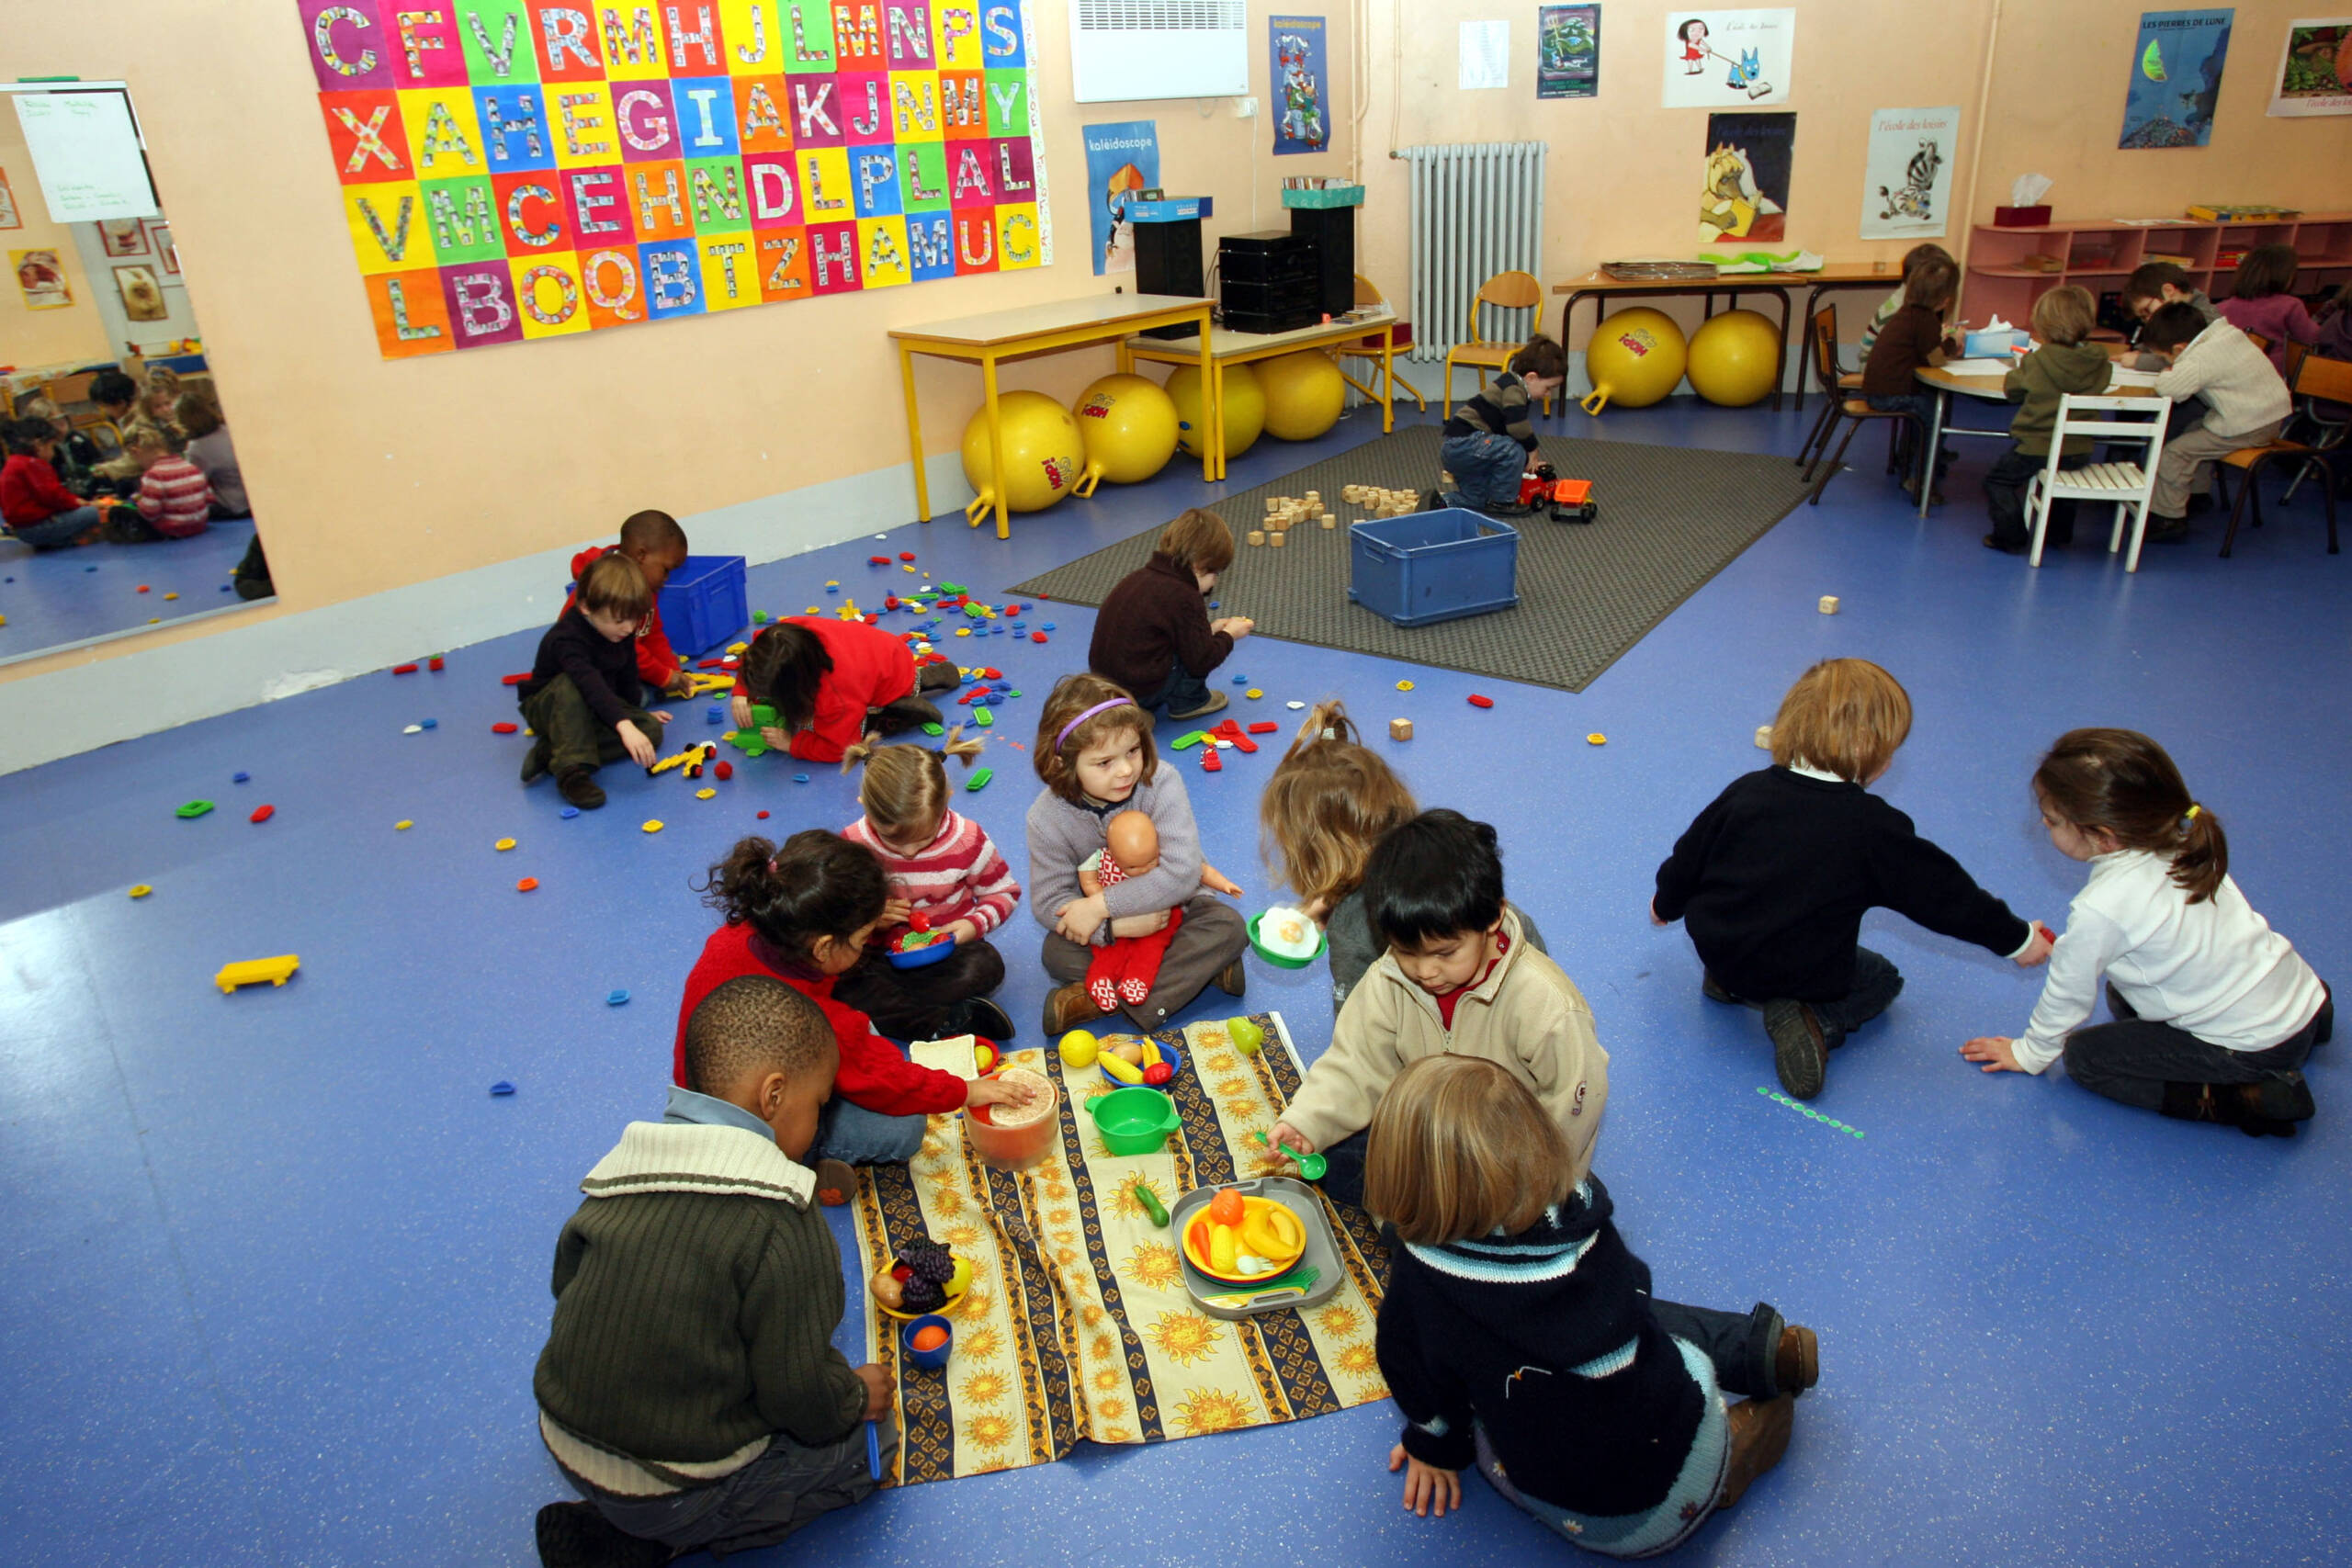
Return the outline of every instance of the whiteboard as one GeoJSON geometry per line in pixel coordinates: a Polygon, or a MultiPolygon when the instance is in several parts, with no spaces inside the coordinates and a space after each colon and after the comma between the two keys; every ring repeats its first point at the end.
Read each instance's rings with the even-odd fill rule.
{"type": "Polygon", "coordinates": [[[126,89],[116,87],[94,90],[60,88],[14,91],[15,107],[52,221],[61,224],[98,220],[153,217],[160,212],[126,89]]]}

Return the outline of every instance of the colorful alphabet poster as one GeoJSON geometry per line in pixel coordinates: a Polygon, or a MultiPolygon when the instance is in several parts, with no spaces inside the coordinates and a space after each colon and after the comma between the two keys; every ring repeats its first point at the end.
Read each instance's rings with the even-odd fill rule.
{"type": "Polygon", "coordinates": [[[1712,114],[1708,117],[1705,175],[1701,208],[1700,243],[1712,246],[1728,245],[1734,242],[1777,242],[1785,238],[1796,116],[1790,112],[1712,114]]]}
{"type": "Polygon", "coordinates": [[[1325,18],[1318,17],[1275,16],[1269,18],[1272,60],[1271,81],[1274,84],[1273,152],[1277,155],[1323,152],[1329,150],[1330,135],[1327,78],[1325,18]]]}
{"type": "Polygon", "coordinates": [[[1937,238],[1947,234],[1953,165],[1962,111],[1957,106],[1930,108],[1887,108],[1872,111],[1865,167],[1865,184],[1859,236],[1866,240],[1937,238]]]}
{"type": "Polygon", "coordinates": [[[297,0],[345,210],[383,355],[407,357],[935,279],[1051,265],[1051,232],[1027,0],[664,0],[660,4],[537,3],[521,0],[297,0]]]}
{"type": "Polygon", "coordinates": [[[1589,97],[1597,96],[1600,15],[1600,4],[1539,6],[1538,36],[1537,95],[1539,98],[1589,97]]]}
{"type": "Polygon", "coordinates": [[[2143,12],[2132,59],[2120,148],[2128,150],[2206,146],[2211,141],[2214,113],[2234,14],[2233,9],[2143,12]]]}
{"type": "Polygon", "coordinates": [[[2289,24],[2278,74],[2267,112],[2272,117],[2301,117],[2352,114],[2352,17],[2295,19],[2289,24]]]}

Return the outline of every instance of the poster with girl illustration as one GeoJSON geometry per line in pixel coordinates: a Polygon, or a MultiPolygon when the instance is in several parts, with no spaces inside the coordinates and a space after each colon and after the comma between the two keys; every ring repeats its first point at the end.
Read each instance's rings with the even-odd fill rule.
{"type": "Polygon", "coordinates": [[[1784,103],[1789,97],[1796,12],[1786,9],[1674,11],[1667,14],[1662,107],[1726,108],[1784,103]]]}

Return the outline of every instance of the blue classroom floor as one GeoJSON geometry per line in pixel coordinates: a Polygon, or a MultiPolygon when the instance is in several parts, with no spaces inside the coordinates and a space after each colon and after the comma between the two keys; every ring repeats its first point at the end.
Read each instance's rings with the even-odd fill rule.
{"type": "MultiPolygon", "coordinates": [[[[1653,868],[1699,807],[1760,758],[1750,739],[1807,662],[1838,653],[1878,659],[1908,684],[1918,721],[1881,791],[2024,914],[2060,923],[2082,873],[2046,844],[2025,787],[2039,749],[2069,726],[2120,723],[2156,734],[2228,829],[2241,886],[2324,976],[2347,976],[2344,573],[2320,544],[2313,495],[2218,561],[2210,521],[2188,549],[2153,548],[2136,579],[2087,542],[2039,571],[1981,548],[1977,444],[1923,526],[1869,458],[1742,555],[1579,696],[1272,641],[1245,643],[1229,668],[1264,687],[1263,710],[1337,693],[1374,732],[1409,714],[1417,739],[1388,748],[1420,796],[1499,823],[1510,882],[1591,1002],[1613,1061],[1598,1164],[1662,1293],[1739,1309],[1761,1296],[1820,1331],[1823,1370],[1785,1464],[1679,1553],[1690,1563],[2297,1562],[2341,1555],[2352,1348],[2338,1331],[2352,1249],[2324,1194],[2346,1190],[2346,1085],[2331,1050],[2313,1058],[2320,1119],[2290,1143],[2130,1113],[2062,1081],[1980,1077],[1954,1054],[1963,1037],[2021,1027],[2040,977],[1882,916],[1864,933],[1909,976],[1900,1002],[1834,1058],[1820,1111],[1867,1134],[1858,1141],[1766,1100],[1770,1054],[1752,1014],[1706,1004],[1685,937],[1645,921],[1653,868]]],[[[528,667],[532,636],[454,651],[444,674],[374,675],[0,780],[0,1535],[22,1564],[529,1564],[533,1510],[564,1493],[535,1435],[529,1377],[547,1326],[548,1259],[580,1179],[630,1119],[659,1114],[682,978],[713,922],[689,884],[739,833],[848,822],[854,781],[779,761],[744,766],[706,803],[683,780],[606,770],[612,807],[566,822],[549,785],[520,790],[503,672],[528,667]],[[220,996],[209,977],[224,961],[288,952],[304,959],[293,984],[220,996]],[[199,795],[220,808],[186,822],[172,808],[199,795]]],[[[1573,1555],[1473,1479],[1460,1516],[1415,1520],[1384,1466],[1396,1418],[1383,1406],[888,1494],[746,1562],[1404,1563],[1573,1555]]],[[[1154,482],[1017,521],[1009,545],[951,520],[890,533],[930,573],[987,592],[1163,519],[1203,491],[1181,462],[1154,482]]],[[[1028,741],[1050,677],[1081,663],[1091,611],[1041,605],[1055,642],[983,644],[1028,694],[1001,710],[993,787],[962,798],[1020,865],[1028,741]]],[[[1811,417],[1673,406],[1561,422],[1570,434],[1789,453],[1811,417]]],[[[1188,781],[1211,856],[1268,903],[1254,818],[1275,749],[1188,781]]],[[[864,540],[753,570],[753,604],[797,613],[833,577],[867,604],[891,581],[864,540]]],[[[1329,1035],[1327,976],[1251,964],[1249,1005],[1280,1010],[1310,1055],[1329,1035]]],[[[1361,412],[1317,444],[1263,444],[1232,466],[1237,491],[1377,434],[1361,412]]],[[[1008,931],[1006,1004],[1031,1041],[1046,985],[1026,913],[1008,931]]],[[[1220,598],[1249,610],[1247,550],[1220,598]]],[[[717,733],[685,703],[678,735],[717,733]]]]}
{"type": "Polygon", "coordinates": [[[204,533],[188,538],[132,545],[105,543],[40,552],[12,538],[0,541],[0,613],[7,621],[0,629],[0,661],[145,627],[152,619],[165,622],[242,604],[230,584],[234,569],[254,540],[254,523],[246,518],[213,522],[204,533]]]}

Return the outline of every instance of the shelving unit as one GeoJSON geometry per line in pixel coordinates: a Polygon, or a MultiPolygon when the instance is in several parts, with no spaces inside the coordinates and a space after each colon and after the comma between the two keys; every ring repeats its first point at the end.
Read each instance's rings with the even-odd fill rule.
{"type": "MultiPolygon", "coordinates": [[[[2107,220],[2061,222],[2031,229],[1973,225],[1960,310],[1961,319],[1981,324],[1996,313],[2012,323],[2024,324],[2039,294],[2063,282],[2080,285],[2107,305],[2107,296],[2119,296],[2126,276],[2147,260],[2169,255],[2187,258],[2185,266],[2198,287],[2217,299],[2229,295],[2237,256],[2256,246],[2290,243],[2302,261],[2293,289],[2306,296],[2329,284],[2352,283],[2352,212],[2310,213],[2292,220],[2222,223],[2184,220],[2143,226],[2107,220]],[[2042,271],[2020,265],[2033,255],[2057,257],[2061,270],[2042,271]]],[[[2112,313],[2102,308],[2103,325],[2112,313]]]]}

